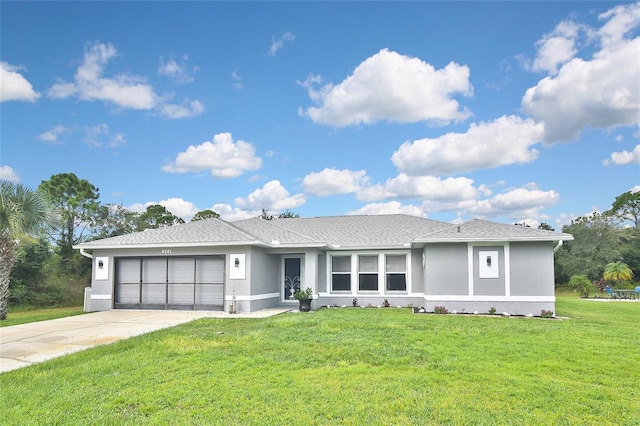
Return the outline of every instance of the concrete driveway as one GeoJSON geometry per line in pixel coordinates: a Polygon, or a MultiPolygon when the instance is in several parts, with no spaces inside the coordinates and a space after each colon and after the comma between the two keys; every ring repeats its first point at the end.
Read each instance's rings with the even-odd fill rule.
{"type": "Polygon", "coordinates": [[[46,321],[37,322],[0,328],[0,373],[16,369],[99,345],[105,344],[184,323],[201,318],[264,318],[286,312],[288,308],[276,308],[259,311],[249,314],[228,314],[224,312],[208,311],[164,311],[142,310],[116,310],[92,313],[46,321]]]}

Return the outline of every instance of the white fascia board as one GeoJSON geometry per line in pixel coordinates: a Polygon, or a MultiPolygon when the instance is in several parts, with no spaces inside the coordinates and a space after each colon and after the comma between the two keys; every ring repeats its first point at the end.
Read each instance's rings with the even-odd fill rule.
{"type": "Polygon", "coordinates": [[[462,238],[441,238],[423,239],[414,241],[414,244],[443,243],[456,243],[479,242],[527,242],[556,241],[570,241],[574,239],[573,236],[568,235],[558,235],[558,237],[501,237],[462,238]]]}
{"type": "Polygon", "coordinates": [[[187,247],[185,248],[195,247],[242,246],[254,246],[271,247],[270,245],[257,241],[239,241],[235,242],[204,242],[190,243],[186,242],[176,243],[164,243],[142,244],[119,244],[97,245],[87,245],[81,244],[72,246],[73,249],[98,250],[113,249],[134,249],[157,248],[180,248],[187,247]]]}

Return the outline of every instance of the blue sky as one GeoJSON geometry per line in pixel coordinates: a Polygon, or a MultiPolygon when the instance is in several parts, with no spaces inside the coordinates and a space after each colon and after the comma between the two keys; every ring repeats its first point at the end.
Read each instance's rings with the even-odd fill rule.
{"type": "Polygon", "coordinates": [[[100,201],[141,211],[149,204],[161,204],[187,221],[198,210],[213,209],[229,221],[255,216],[264,208],[274,212],[290,210],[304,217],[350,214],[408,213],[445,221],[485,218],[507,223],[525,221],[534,226],[544,221],[558,228],[577,216],[608,208],[618,194],[640,188],[640,3],[588,2],[122,2],[3,2],[1,18],[1,128],[0,177],[35,187],[55,174],[71,172],[99,187],[100,201]]]}

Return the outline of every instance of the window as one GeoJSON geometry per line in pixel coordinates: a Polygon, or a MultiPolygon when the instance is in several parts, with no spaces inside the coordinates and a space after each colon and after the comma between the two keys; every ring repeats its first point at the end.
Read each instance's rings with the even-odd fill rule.
{"type": "Polygon", "coordinates": [[[351,291],[351,256],[332,256],[331,270],[332,274],[332,291],[351,291]]]}
{"type": "Polygon", "coordinates": [[[359,291],[378,291],[378,255],[368,256],[358,256],[358,269],[359,291]]]}
{"type": "Polygon", "coordinates": [[[386,291],[406,291],[406,255],[386,255],[386,291]]]}

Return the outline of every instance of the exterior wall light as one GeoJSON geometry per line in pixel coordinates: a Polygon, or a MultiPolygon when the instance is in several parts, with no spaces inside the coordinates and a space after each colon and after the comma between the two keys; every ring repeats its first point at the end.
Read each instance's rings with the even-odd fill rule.
{"type": "Polygon", "coordinates": [[[490,268],[491,264],[491,256],[487,256],[486,260],[487,266],[489,266],[490,268]]]}

